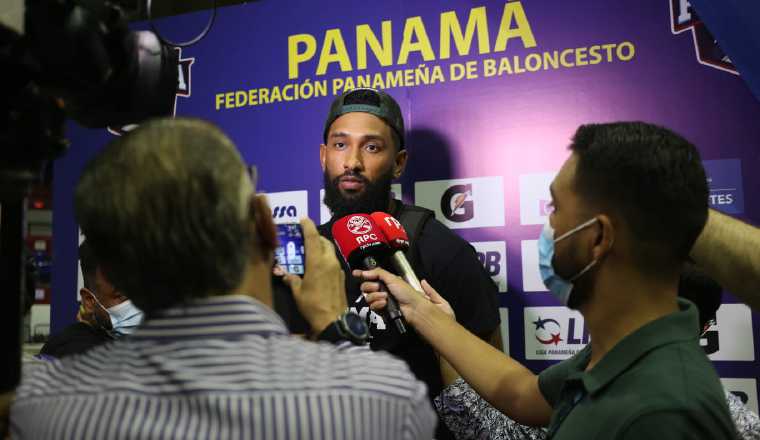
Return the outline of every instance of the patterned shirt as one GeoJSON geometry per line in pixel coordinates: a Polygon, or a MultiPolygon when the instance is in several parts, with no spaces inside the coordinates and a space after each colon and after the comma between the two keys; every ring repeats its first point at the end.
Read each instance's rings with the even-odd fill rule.
{"type": "Polygon", "coordinates": [[[427,397],[425,385],[415,378],[404,363],[386,354],[373,353],[364,347],[309,342],[289,335],[281,319],[266,306],[246,296],[219,296],[170,309],[149,319],[130,337],[98,347],[84,354],[50,362],[36,369],[19,387],[11,412],[11,431],[14,439],[68,438],[79,439],[161,438],[278,439],[431,439],[437,420],[427,397]]]}
{"type": "MultiPolygon", "coordinates": [[[[457,439],[526,440],[544,440],[547,436],[547,429],[540,427],[531,427],[519,424],[492,406],[478,394],[461,378],[457,378],[453,383],[446,387],[443,391],[435,400],[435,405],[440,416],[457,439]]],[[[725,394],[732,418],[739,434],[739,438],[743,440],[760,440],[760,417],[749,409],[739,398],[727,390],[725,394]]]]}

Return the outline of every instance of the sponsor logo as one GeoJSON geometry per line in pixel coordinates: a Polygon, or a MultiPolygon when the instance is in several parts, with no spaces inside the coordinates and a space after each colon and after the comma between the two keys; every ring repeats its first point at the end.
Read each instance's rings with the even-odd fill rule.
{"type": "Polygon", "coordinates": [[[742,214],[744,210],[743,188],[741,168],[741,161],[738,159],[725,159],[721,160],[713,160],[703,161],[708,180],[709,192],[709,201],[710,207],[723,212],[731,214],[742,214]]]}
{"type": "Polygon", "coordinates": [[[455,185],[447,189],[442,196],[440,206],[441,212],[446,219],[455,222],[462,222],[470,220],[474,217],[474,205],[472,199],[472,184],[455,185]]]}
{"type": "Polygon", "coordinates": [[[452,229],[484,227],[504,226],[504,201],[503,180],[501,176],[463,179],[415,182],[415,204],[433,210],[439,220],[452,229]]]}
{"type": "MultiPolygon", "coordinates": [[[[324,189],[321,189],[319,194],[320,206],[320,223],[324,224],[328,222],[332,218],[332,214],[328,207],[324,203],[324,197],[325,193],[324,189]]],[[[391,197],[397,199],[401,200],[402,190],[401,184],[391,184],[391,197]]]]}
{"type": "Polygon", "coordinates": [[[297,217],[297,208],[293,205],[288,206],[277,206],[272,209],[272,217],[276,219],[277,218],[282,218],[286,216],[291,217],[297,217]]]}
{"type": "Polygon", "coordinates": [[[716,324],[710,327],[699,342],[711,360],[728,361],[754,361],[754,343],[752,327],[752,315],[748,306],[741,304],[722,304],[716,314],[716,324]]]}
{"type": "Polygon", "coordinates": [[[540,225],[544,224],[552,210],[551,204],[550,185],[557,173],[555,172],[546,172],[548,173],[531,174],[527,174],[519,176],[520,206],[520,219],[521,225],[540,225]]]}
{"type": "Polygon", "coordinates": [[[272,212],[272,217],[275,223],[281,224],[284,223],[294,223],[298,222],[300,218],[308,216],[308,191],[287,191],[281,192],[264,193],[272,212]]]}
{"type": "Polygon", "coordinates": [[[755,378],[721,378],[722,385],[725,389],[741,399],[741,400],[749,409],[755,413],[759,412],[758,411],[757,383],[755,378]]]}
{"type": "Polygon", "coordinates": [[[692,35],[697,58],[701,64],[716,68],[731,73],[738,75],[738,71],[729,58],[718,45],[716,41],[696,12],[688,0],[670,0],[671,26],[671,31],[675,34],[679,34],[687,30],[691,30],[692,35]]]}
{"type": "Polygon", "coordinates": [[[566,359],[573,356],[589,343],[589,335],[582,316],[579,312],[562,307],[525,307],[524,312],[525,348],[526,359],[535,360],[547,360],[566,359]]]}
{"type": "Polygon", "coordinates": [[[506,243],[502,241],[492,241],[488,242],[475,242],[471,243],[476,250],[479,260],[498,287],[499,292],[506,292],[508,288],[507,285],[506,243]]]}
{"type": "MultiPolygon", "coordinates": [[[[176,116],[177,101],[177,97],[189,98],[191,95],[191,67],[195,61],[195,57],[187,58],[182,58],[182,48],[173,48],[177,52],[178,60],[178,83],[174,101],[170,113],[164,116],[176,116]]],[[[131,124],[120,127],[106,127],[111,134],[118,135],[122,135],[138,126],[138,124],[131,124]]]]}
{"type": "Polygon", "coordinates": [[[538,263],[538,244],[537,240],[523,240],[521,244],[522,274],[523,284],[523,292],[546,292],[547,290],[541,278],[538,263]]]}

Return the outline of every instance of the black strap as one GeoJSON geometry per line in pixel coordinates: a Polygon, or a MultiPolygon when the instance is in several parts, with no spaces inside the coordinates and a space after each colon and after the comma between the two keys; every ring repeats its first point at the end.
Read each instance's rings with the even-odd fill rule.
{"type": "Polygon", "coordinates": [[[418,246],[415,245],[421,234],[427,221],[434,217],[434,212],[427,209],[415,206],[403,205],[398,216],[399,221],[407,232],[410,243],[410,247],[405,253],[407,259],[412,267],[421,279],[425,276],[420,272],[423,268],[418,246]]]}

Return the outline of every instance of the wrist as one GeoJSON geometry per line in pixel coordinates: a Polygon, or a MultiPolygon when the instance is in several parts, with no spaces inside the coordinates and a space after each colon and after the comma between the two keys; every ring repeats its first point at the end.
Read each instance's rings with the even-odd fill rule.
{"type": "Polygon", "coordinates": [[[424,328],[435,327],[435,322],[441,317],[437,315],[446,315],[441,312],[437,306],[429,300],[421,298],[414,303],[413,312],[406,317],[410,324],[416,328],[420,329],[424,328]]]}
{"type": "Polygon", "coordinates": [[[369,330],[364,319],[354,312],[348,311],[344,311],[336,320],[332,322],[322,331],[316,335],[316,340],[334,343],[345,341],[349,341],[355,345],[363,345],[367,342],[369,335],[369,330]]]}
{"type": "Polygon", "coordinates": [[[311,334],[315,337],[321,333],[339,317],[340,313],[334,314],[325,314],[308,321],[311,329],[311,334]]]}

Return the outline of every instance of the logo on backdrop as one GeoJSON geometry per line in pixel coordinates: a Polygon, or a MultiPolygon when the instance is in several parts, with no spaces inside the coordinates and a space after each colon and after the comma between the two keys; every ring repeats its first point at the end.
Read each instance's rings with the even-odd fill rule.
{"type": "MultiPolygon", "coordinates": [[[[321,189],[319,194],[320,206],[320,223],[325,224],[331,219],[332,215],[328,207],[324,203],[324,189],[321,189]]],[[[396,183],[391,185],[391,197],[400,200],[402,199],[402,189],[401,184],[396,183]]]]}
{"type": "Polygon", "coordinates": [[[470,220],[474,217],[474,205],[472,199],[472,184],[455,185],[447,189],[442,196],[440,206],[441,212],[446,219],[455,222],[464,222],[470,220]]]}
{"type": "Polygon", "coordinates": [[[581,351],[589,343],[589,335],[582,316],[579,312],[562,307],[528,307],[524,308],[525,353],[526,359],[535,360],[560,360],[569,358],[581,351]]]}
{"type": "MultiPolygon", "coordinates": [[[[174,103],[171,112],[171,117],[176,115],[177,100],[176,97],[190,98],[191,94],[191,66],[195,61],[195,57],[187,58],[182,58],[182,48],[174,48],[177,53],[179,61],[178,66],[178,83],[174,103]]],[[[119,127],[109,127],[107,128],[109,132],[115,135],[122,135],[131,130],[137,127],[137,124],[130,124],[130,125],[119,127]]]]}
{"type": "Polygon", "coordinates": [[[541,225],[545,223],[551,211],[551,197],[549,188],[551,183],[557,174],[556,172],[546,172],[548,173],[531,174],[527,174],[519,176],[520,206],[520,221],[521,225],[541,225]]]}
{"type": "Polygon", "coordinates": [[[742,214],[744,211],[743,187],[740,159],[724,159],[720,160],[709,160],[703,161],[708,180],[709,192],[709,203],[711,208],[730,214],[742,214]]]}
{"type": "Polygon", "coordinates": [[[698,16],[688,0],[670,0],[671,24],[671,29],[674,34],[678,34],[691,29],[697,58],[700,63],[709,66],[738,75],[738,71],[729,58],[718,45],[715,39],[698,16]]]}
{"type": "Polygon", "coordinates": [[[700,344],[712,360],[729,361],[754,361],[754,341],[752,327],[752,315],[748,306],[741,304],[722,304],[716,314],[716,324],[709,329],[700,341],[700,344]]]}
{"type": "Polygon", "coordinates": [[[443,180],[415,182],[415,204],[434,211],[437,219],[452,229],[504,226],[504,201],[503,180],[502,176],[464,179],[443,180]]]}
{"type": "Polygon", "coordinates": [[[297,223],[301,217],[308,217],[308,191],[294,191],[263,193],[272,211],[273,221],[278,224],[287,223],[297,223]]]}
{"type": "Polygon", "coordinates": [[[503,241],[490,241],[488,242],[475,242],[471,243],[476,250],[479,260],[498,287],[499,292],[507,292],[507,278],[506,243],[503,241]]]}
{"type": "Polygon", "coordinates": [[[538,342],[544,345],[549,345],[554,344],[555,346],[564,340],[560,337],[561,327],[558,321],[554,319],[541,319],[540,317],[532,323],[535,327],[535,337],[538,342]]]}

